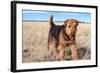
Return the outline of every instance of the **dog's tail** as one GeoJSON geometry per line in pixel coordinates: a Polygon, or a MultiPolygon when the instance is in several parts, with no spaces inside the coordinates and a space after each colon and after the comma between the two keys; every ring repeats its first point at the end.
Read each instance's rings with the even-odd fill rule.
{"type": "Polygon", "coordinates": [[[53,15],[51,15],[49,20],[49,24],[52,26],[56,26],[55,25],[53,21],[53,15]]]}

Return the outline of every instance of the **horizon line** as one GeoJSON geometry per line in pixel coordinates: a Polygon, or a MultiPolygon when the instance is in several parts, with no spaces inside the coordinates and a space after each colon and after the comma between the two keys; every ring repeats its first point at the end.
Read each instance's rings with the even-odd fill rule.
{"type": "MultiPolygon", "coordinates": [[[[44,20],[40,21],[42,20],[22,20],[22,22],[49,22],[47,19],[46,21],[44,20]]],[[[91,22],[89,22],[79,21],[79,23],[86,23],[91,24],[91,22]]],[[[63,21],[53,21],[56,22],[65,22],[63,21]]]]}

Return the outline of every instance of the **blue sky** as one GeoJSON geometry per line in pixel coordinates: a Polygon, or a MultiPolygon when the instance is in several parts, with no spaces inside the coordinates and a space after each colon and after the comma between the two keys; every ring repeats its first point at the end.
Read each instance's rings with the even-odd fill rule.
{"type": "Polygon", "coordinates": [[[77,12],[65,12],[61,11],[63,12],[59,11],[61,12],[47,11],[37,11],[27,10],[23,10],[23,18],[24,22],[25,20],[29,21],[27,20],[31,21],[29,20],[34,21],[34,20],[39,21],[48,21],[49,20],[49,16],[52,15],[53,15],[54,19],[54,21],[63,21],[67,19],[71,19],[69,18],[73,19],[77,19],[77,20],[90,23],[91,21],[91,14],[89,13],[85,13],[79,12],[81,13],[77,12]]]}

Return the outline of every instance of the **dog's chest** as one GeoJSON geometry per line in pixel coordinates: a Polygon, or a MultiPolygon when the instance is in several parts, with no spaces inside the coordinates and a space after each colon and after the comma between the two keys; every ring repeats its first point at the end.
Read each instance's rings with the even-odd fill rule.
{"type": "Polygon", "coordinates": [[[64,44],[67,46],[71,45],[69,44],[74,44],[74,40],[66,40],[68,41],[64,41],[64,44]]]}
{"type": "Polygon", "coordinates": [[[69,45],[74,43],[75,39],[75,37],[70,37],[70,38],[67,36],[63,36],[63,40],[66,45],[69,45]]]}

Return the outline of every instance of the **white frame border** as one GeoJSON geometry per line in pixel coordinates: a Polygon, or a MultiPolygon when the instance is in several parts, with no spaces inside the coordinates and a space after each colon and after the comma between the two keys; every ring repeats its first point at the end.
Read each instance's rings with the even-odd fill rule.
{"type": "Polygon", "coordinates": [[[17,32],[16,30],[17,36],[17,41],[16,39],[17,43],[16,47],[17,45],[16,51],[17,57],[16,55],[17,64],[16,62],[17,70],[26,69],[33,69],[46,68],[61,67],[67,67],[80,66],[95,65],[96,65],[96,60],[95,62],[96,58],[96,45],[92,45],[96,43],[95,41],[96,41],[95,37],[96,38],[95,34],[96,30],[96,22],[95,18],[96,20],[95,16],[96,18],[96,13],[95,9],[91,8],[74,7],[60,6],[51,6],[47,5],[49,6],[45,5],[36,5],[32,4],[34,5],[29,4],[31,5],[25,4],[17,4],[16,12],[17,14],[16,13],[17,18],[16,16],[16,20],[17,32]],[[62,11],[71,11],[75,12],[73,11],[77,12],[75,11],[80,12],[90,12],[91,14],[91,30],[92,28],[91,33],[92,31],[91,36],[91,48],[92,46],[91,55],[91,60],[86,60],[74,61],[70,61],[54,62],[50,62],[34,63],[22,63],[22,9],[38,10],[45,10],[43,9],[51,11],[57,11],[55,10],[59,11],[59,9],[62,11]]]}

